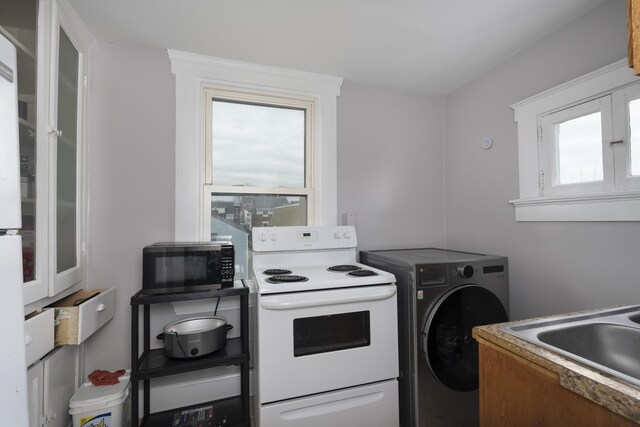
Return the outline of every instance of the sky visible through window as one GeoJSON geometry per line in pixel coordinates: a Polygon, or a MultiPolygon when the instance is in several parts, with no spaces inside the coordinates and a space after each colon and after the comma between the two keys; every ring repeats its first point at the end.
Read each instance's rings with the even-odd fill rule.
{"type": "Polygon", "coordinates": [[[603,177],[602,135],[601,126],[601,113],[598,112],[563,122],[556,125],[558,158],[558,184],[570,184],[587,182],[602,181],[603,177]]]}
{"type": "Polygon", "coordinates": [[[305,111],[301,109],[275,107],[225,101],[212,100],[212,158],[213,184],[217,186],[236,186],[305,188],[305,111]]]}

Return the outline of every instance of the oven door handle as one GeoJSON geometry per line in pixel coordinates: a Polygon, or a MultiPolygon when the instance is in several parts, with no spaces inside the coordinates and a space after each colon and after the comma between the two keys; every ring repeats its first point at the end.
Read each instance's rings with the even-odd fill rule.
{"type": "Polygon", "coordinates": [[[332,305],[376,301],[388,299],[392,297],[396,294],[396,287],[393,285],[376,288],[370,288],[365,291],[360,288],[355,293],[352,289],[333,292],[327,292],[327,296],[314,295],[313,299],[305,298],[292,298],[291,295],[283,296],[270,296],[267,298],[262,298],[260,302],[260,307],[269,310],[285,310],[332,305]]]}

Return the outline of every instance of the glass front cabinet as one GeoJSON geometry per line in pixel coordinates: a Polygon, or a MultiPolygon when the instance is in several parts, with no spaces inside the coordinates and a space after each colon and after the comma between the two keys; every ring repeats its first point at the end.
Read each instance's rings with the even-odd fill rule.
{"type": "Polygon", "coordinates": [[[82,268],[84,214],[83,201],[84,187],[81,173],[84,162],[84,129],[83,125],[88,54],[93,38],[64,0],[3,0],[0,7],[0,32],[16,46],[18,65],[18,103],[22,205],[23,267],[25,305],[57,295],[82,280],[82,268]]]}

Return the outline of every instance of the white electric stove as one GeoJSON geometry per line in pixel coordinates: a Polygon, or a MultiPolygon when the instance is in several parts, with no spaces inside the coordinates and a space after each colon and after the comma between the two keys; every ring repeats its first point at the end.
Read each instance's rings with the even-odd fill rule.
{"type": "Polygon", "coordinates": [[[398,388],[397,317],[395,277],[391,274],[356,262],[357,237],[353,226],[326,226],[322,227],[253,227],[253,268],[258,296],[258,331],[256,407],[257,425],[264,427],[305,427],[344,426],[392,427],[398,425],[398,388]]]}

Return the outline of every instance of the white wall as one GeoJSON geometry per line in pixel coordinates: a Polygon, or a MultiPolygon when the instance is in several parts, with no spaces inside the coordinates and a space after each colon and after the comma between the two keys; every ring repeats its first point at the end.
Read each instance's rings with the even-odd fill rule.
{"type": "Polygon", "coordinates": [[[87,171],[89,183],[88,248],[88,267],[86,287],[116,287],[116,310],[114,319],[88,340],[86,347],[86,373],[96,369],[108,369],[113,370],[130,366],[130,297],[141,288],[142,265],[142,248],[152,242],[172,239],[174,232],[174,184],[175,86],[166,52],[122,44],[97,43],[93,48],[91,55],[88,146],[89,154],[87,171]]]}
{"type": "Polygon", "coordinates": [[[517,148],[516,126],[510,105],[525,98],[622,58],[626,56],[626,1],[611,0],[599,8],[566,26],[480,77],[450,94],[446,99],[445,181],[446,185],[446,241],[449,248],[508,255],[510,262],[511,312],[513,319],[619,304],[640,302],[640,288],[635,268],[639,259],[640,226],[638,222],[618,223],[515,223],[513,207],[507,201],[518,197],[517,148]],[[495,138],[494,148],[483,151],[480,144],[486,135],[495,138]]]}
{"type": "Polygon", "coordinates": [[[338,104],[338,223],[343,223],[343,213],[354,213],[360,249],[438,246],[444,243],[443,141],[444,111],[443,97],[428,96],[347,82],[343,84],[338,104]]]}

